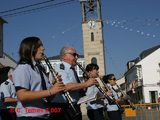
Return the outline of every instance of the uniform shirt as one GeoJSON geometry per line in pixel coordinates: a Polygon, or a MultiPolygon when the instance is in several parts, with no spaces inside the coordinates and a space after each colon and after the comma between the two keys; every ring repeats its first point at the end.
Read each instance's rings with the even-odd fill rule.
{"type": "MultiPolygon", "coordinates": [[[[4,94],[4,98],[10,97],[8,98],[13,98],[17,99],[15,87],[13,82],[11,82],[13,81],[9,79],[7,80],[1,84],[1,90],[4,94]]],[[[16,102],[12,103],[14,102],[9,102],[11,103],[7,103],[3,104],[6,105],[3,107],[8,108],[15,108],[16,106],[16,102]]]]}
{"type": "MultiPolygon", "coordinates": [[[[13,81],[16,87],[20,86],[21,87],[27,89],[31,91],[38,91],[42,90],[41,79],[41,78],[40,74],[38,70],[34,65],[35,70],[33,70],[29,64],[19,64],[15,70],[14,69],[13,76],[13,81]]],[[[30,101],[21,102],[23,101],[18,101],[17,108],[17,115],[18,117],[27,116],[25,117],[29,116],[34,117],[47,118],[49,115],[50,114],[46,107],[46,103],[44,99],[42,99],[44,98],[30,101]]],[[[44,74],[44,76],[46,83],[47,88],[48,88],[52,85],[51,84],[46,76],[44,74]]],[[[35,61],[34,64],[35,66],[35,61]]]]}
{"type": "MultiPolygon", "coordinates": [[[[102,100],[97,100],[93,102],[87,102],[87,107],[88,111],[90,109],[97,109],[105,107],[104,106],[104,101],[102,100]]],[[[89,95],[94,93],[98,93],[99,91],[99,89],[94,85],[93,85],[87,88],[86,96],[87,95],[89,95]]]]}
{"type": "MultiPolygon", "coordinates": [[[[111,105],[107,104],[107,111],[117,111],[119,109],[117,105],[111,105]]],[[[107,85],[112,92],[113,95],[115,99],[118,99],[118,97],[117,93],[113,90],[111,85],[109,84],[107,84],[107,85]]]]}
{"type": "MultiPolygon", "coordinates": [[[[64,84],[71,83],[77,83],[77,81],[75,77],[72,69],[70,69],[71,67],[71,65],[63,61],[62,63],[57,65],[56,67],[55,65],[55,68],[59,75],[61,75],[62,81],[64,84]],[[64,67],[61,67],[62,66],[64,67]]],[[[61,94],[63,93],[60,93],[56,94],[52,101],[54,103],[65,103],[69,102],[65,99],[64,95],[61,94]]],[[[72,97],[73,101],[76,102],[78,101],[80,97],[79,90],[73,90],[75,91],[71,91],[69,92],[71,97],[72,97]]],[[[50,80],[52,80],[51,78],[50,80]]]]}

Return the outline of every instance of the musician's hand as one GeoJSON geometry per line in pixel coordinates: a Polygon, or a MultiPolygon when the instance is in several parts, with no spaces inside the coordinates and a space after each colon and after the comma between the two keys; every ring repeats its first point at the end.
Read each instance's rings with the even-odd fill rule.
{"type": "Polygon", "coordinates": [[[57,75],[58,81],[61,82],[62,82],[62,80],[61,75],[57,75]]]}
{"type": "Polygon", "coordinates": [[[105,86],[100,87],[102,88],[105,93],[109,96],[112,96],[112,91],[107,89],[105,86]]]}
{"type": "Polygon", "coordinates": [[[61,75],[58,75],[58,73],[53,81],[52,79],[52,83],[53,85],[57,82],[62,82],[62,80],[61,75]]]}
{"type": "Polygon", "coordinates": [[[116,99],[115,103],[116,102],[118,105],[121,101],[121,99],[116,99]]]}
{"type": "Polygon", "coordinates": [[[105,93],[109,96],[112,96],[113,95],[111,90],[110,90],[105,93]]]}
{"type": "Polygon", "coordinates": [[[50,89],[51,96],[52,95],[54,95],[59,92],[66,90],[66,89],[65,85],[61,82],[57,83],[57,81],[50,89]]]}
{"type": "Polygon", "coordinates": [[[98,84],[97,80],[93,78],[89,78],[85,83],[86,83],[87,87],[97,84],[98,86],[98,84]]]}

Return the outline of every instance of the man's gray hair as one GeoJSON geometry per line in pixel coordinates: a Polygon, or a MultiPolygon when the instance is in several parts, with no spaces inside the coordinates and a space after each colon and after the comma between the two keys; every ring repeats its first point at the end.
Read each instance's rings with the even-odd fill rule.
{"type": "Polygon", "coordinates": [[[75,49],[72,47],[68,46],[64,46],[60,51],[60,60],[62,60],[64,55],[70,51],[70,49],[75,49]]]}
{"type": "Polygon", "coordinates": [[[12,75],[14,70],[15,69],[11,67],[8,73],[8,77],[12,75]]]}

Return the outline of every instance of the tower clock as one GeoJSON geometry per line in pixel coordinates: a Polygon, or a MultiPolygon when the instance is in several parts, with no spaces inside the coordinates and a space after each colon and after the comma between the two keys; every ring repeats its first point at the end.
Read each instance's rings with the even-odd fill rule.
{"type": "Polygon", "coordinates": [[[104,47],[103,30],[103,23],[101,15],[101,1],[99,0],[81,0],[82,14],[82,22],[83,40],[83,47],[84,51],[85,65],[89,64],[90,63],[96,63],[99,67],[99,73],[101,76],[105,74],[106,73],[105,64],[105,54],[104,47]]]}

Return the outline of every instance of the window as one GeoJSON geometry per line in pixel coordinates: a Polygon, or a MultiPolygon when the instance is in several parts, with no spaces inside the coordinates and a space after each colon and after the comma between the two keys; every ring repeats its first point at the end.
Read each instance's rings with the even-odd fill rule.
{"type": "Polygon", "coordinates": [[[136,68],[137,68],[137,73],[136,73],[138,78],[136,79],[141,80],[142,80],[143,77],[142,72],[142,68],[139,64],[136,68]]]}
{"type": "Polygon", "coordinates": [[[97,64],[97,60],[94,56],[91,60],[91,63],[97,64]]]}
{"type": "Polygon", "coordinates": [[[94,41],[94,34],[95,33],[91,32],[91,41],[94,41]]]}
{"type": "Polygon", "coordinates": [[[157,101],[158,95],[158,91],[149,91],[150,99],[151,104],[152,103],[156,103],[157,101]]]}

